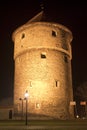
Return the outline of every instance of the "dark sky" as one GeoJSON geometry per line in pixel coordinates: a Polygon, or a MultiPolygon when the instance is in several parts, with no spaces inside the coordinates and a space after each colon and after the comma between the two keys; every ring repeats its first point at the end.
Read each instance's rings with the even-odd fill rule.
{"type": "Polygon", "coordinates": [[[0,1],[0,61],[1,59],[0,66],[0,98],[4,98],[8,97],[13,96],[14,73],[14,69],[13,52],[14,45],[12,41],[12,34],[16,28],[24,24],[35,15],[41,11],[40,2],[43,1],[44,5],[44,10],[46,15],[50,21],[56,22],[64,25],[69,28],[72,32],[73,33],[72,50],[72,71],[73,85],[74,87],[86,81],[87,81],[87,4],[79,1],[78,3],[70,1],[71,2],[60,2],[57,0],[27,0],[23,1],[9,0],[8,2],[2,1],[0,1]]]}

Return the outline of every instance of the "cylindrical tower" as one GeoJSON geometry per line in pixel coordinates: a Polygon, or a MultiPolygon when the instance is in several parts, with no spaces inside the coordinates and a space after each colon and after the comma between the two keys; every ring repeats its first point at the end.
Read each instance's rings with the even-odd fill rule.
{"type": "Polygon", "coordinates": [[[13,33],[14,49],[15,70],[14,83],[14,106],[17,106],[19,103],[19,98],[24,98],[24,94],[26,90],[27,90],[30,96],[29,95],[28,103],[29,107],[28,112],[33,115],[40,117],[54,118],[63,119],[69,119],[73,114],[73,109],[70,108],[70,103],[73,99],[72,81],[71,62],[72,56],[71,52],[71,48],[72,34],[70,30],[64,26],[59,24],[47,22],[31,22],[33,23],[28,23],[20,27],[13,33]]]}

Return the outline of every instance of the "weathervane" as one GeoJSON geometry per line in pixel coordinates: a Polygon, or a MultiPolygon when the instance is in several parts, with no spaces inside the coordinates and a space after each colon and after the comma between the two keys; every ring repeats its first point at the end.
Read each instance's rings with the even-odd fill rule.
{"type": "Polygon", "coordinates": [[[45,1],[41,0],[40,0],[40,4],[41,10],[44,10],[44,3],[43,2],[45,1]]]}

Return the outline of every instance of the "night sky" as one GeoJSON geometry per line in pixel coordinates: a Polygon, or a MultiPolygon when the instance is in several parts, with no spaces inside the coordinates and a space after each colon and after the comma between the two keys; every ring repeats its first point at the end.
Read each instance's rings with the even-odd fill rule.
{"type": "Polygon", "coordinates": [[[44,11],[47,18],[48,16],[49,21],[56,22],[60,24],[62,24],[69,28],[72,32],[73,36],[72,47],[72,72],[73,86],[74,88],[82,83],[87,81],[87,8],[86,3],[82,2],[77,3],[73,2],[59,2],[58,0],[32,0],[18,1],[14,1],[10,0],[7,2],[1,0],[0,3],[0,62],[0,99],[13,96],[14,74],[14,66],[13,53],[14,45],[12,39],[12,33],[20,26],[24,24],[35,15],[41,11],[41,8],[40,3],[43,1],[44,5],[44,11]]]}

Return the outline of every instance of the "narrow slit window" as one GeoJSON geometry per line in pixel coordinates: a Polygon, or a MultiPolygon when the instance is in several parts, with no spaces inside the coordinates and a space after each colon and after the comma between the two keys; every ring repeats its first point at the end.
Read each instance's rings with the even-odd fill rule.
{"type": "Polygon", "coordinates": [[[58,82],[56,80],[56,88],[58,86],[58,82]]]}
{"type": "Polygon", "coordinates": [[[58,87],[60,86],[60,83],[57,79],[55,82],[55,86],[58,87]]]}
{"type": "Polygon", "coordinates": [[[32,87],[32,82],[30,80],[30,87],[32,87]]]}

